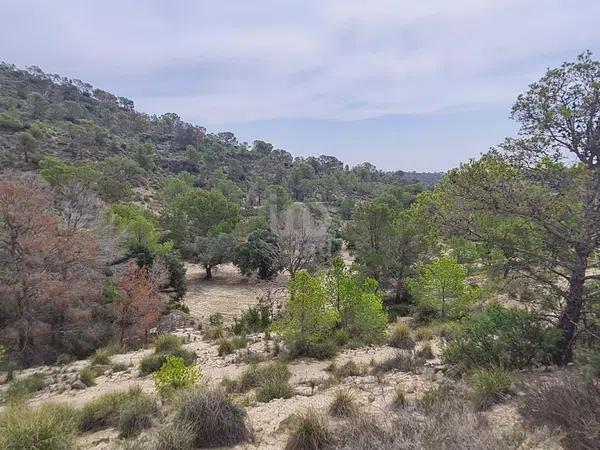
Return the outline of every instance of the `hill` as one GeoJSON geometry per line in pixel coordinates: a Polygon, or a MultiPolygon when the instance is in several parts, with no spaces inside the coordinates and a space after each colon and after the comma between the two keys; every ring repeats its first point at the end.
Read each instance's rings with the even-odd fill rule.
{"type": "Polygon", "coordinates": [[[323,155],[317,157],[295,158],[287,151],[273,148],[268,142],[257,140],[251,145],[239,142],[232,132],[207,133],[206,128],[183,121],[177,114],[149,115],[135,110],[133,101],[93,87],[82,81],[45,73],[35,66],[22,70],[4,62],[0,67],[0,161],[3,167],[21,170],[35,170],[41,158],[51,155],[69,162],[102,163],[110,165],[103,172],[124,172],[123,182],[136,186],[156,187],[162,178],[185,171],[194,174],[198,187],[213,187],[219,179],[228,179],[246,194],[259,191],[269,184],[286,185],[293,199],[301,201],[311,198],[326,202],[341,201],[344,197],[373,198],[394,185],[434,184],[440,177],[439,173],[405,173],[401,171],[383,172],[367,162],[351,168],[335,157],[323,155]]]}

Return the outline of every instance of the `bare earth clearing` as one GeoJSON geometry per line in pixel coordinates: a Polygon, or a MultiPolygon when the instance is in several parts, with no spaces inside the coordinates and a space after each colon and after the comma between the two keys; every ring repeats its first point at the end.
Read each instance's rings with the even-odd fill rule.
{"type": "MultiPolygon", "coordinates": [[[[331,375],[327,370],[332,361],[320,361],[312,359],[301,359],[291,362],[289,366],[292,376],[290,382],[297,394],[289,399],[277,399],[267,403],[251,401],[245,407],[254,436],[253,441],[235,448],[280,449],[284,447],[293,415],[310,407],[325,411],[339,388],[349,389],[363,410],[382,418],[388,416],[394,391],[399,386],[403,389],[409,402],[419,397],[427,390],[443,382],[442,365],[437,357],[428,361],[419,373],[391,371],[381,376],[367,375],[346,377],[334,385],[319,385],[331,375]]],[[[204,271],[200,266],[188,265],[188,293],[186,299],[193,317],[204,325],[211,314],[221,313],[229,323],[249,306],[257,303],[258,297],[270,290],[282,288],[287,281],[287,277],[281,276],[273,282],[268,283],[242,277],[232,265],[225,265],[215,272],[211,281],[204,280],[204,271]]],[[[137,384],[150,393],[154,391],[152,378],[140,376],[139,361],[153,350],[146,349],[112,356],[111,362],[126,364],[127,370],[114,373],[110,370],[96,379],[96,385],[82,390],[71,389],[71,385],[80,369],[88,365],[89,361],[78,361],[62,366],[51,366],[32,368],[16,374],[17,379],[36,372],[44,374],[50,384],[29,401],[32,406],[47,402],[65,402],[78,407],[108,392],[122,390],[137,384]]],[[[202,372],[204,383],[219,384],[225,377],[234,378],[250,365],[242,361],[246,352],[267,355],[273,341],[265,341],[261,335],[250,336],[249,346],[225,357],[219,357],[215,341],[204,341],[200,330],[189,328],[175,332],[186,340],[184,348],[194,351],[198,356],[196,363],[202,372]]],[[[386,345],[344,350],[334,359],[338,365],[350,360],[365,368],[394,356],[396,350],[386,345]]],[[[83,449],[119,449],[122,443],[114,429],[85,434],[80,440],[83,449]]],[[[500,430],[508,431],[521,425],[515,407],[509,402],[494,407],[487,414],[500,430]]],[[[546,443],[526,447],[528,448],[561,448],[546,443]]],[[[141,439],[151,439],[152,431],[143,435],[141,439]]],[[[434,351],[438,352],[439,342],[434,341],[434,351]]],[[[6,390],[6,384],[0,387],[0,395],[6,390]]]]}

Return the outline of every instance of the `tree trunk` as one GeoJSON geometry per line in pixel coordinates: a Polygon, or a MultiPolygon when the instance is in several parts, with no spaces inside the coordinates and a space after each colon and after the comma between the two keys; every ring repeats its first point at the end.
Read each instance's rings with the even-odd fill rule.
{"type": "Polygon", "coordinates": [[[206,279],[208,279],[208,280],[212,279],[212,266],[208,265],[206,266],[205,267],[206,275],[206,279]]]}
{"type": "Polygon", "coordinates": [[[568,296],[564,307],[559,318],[558,325],[562,335],[558,343],[556,352],[554,356],[555,364],[564,365],[572,361],[572,350],[573,344],[576,338],[578,324],[584,300],[584,287],[589,255],[588,249],[576,248],[577,258],[571,276],[568,296]]]}

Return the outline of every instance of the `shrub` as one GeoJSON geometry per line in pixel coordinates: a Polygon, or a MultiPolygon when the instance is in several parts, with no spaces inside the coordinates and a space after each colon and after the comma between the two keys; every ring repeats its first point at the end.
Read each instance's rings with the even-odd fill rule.
{"type": "Polygon", "coordinates": [[[78,379],[83,382],[86,386],[90,387],[95,385],[95,378],[97,377],[98,373],[93,367],[88,366],[81,369],[78,374],[78,379]]]}
{"type": "Polygon", "coordinates": [[[335,356],[339,349],[333,340],[326,340],[321,342],[294,342],[289,345],[288,350],[288,355],[290,359],[294,359],[298,357],[312,357],[321,360],[329,359],[335,356]]]}
{"type": "Polygon", "coordinates": [[[10,406],[0,414],[0,448],[8,450],[29,450],[33,449],[48,450],[70,450],[76,447],[76,434],[78,419],[77,412],[72,408],[65,405],[47,404],[35,409],[22,405],[10,406]]]}
{"type": "Polygon", "coordinates": [[[334,438],[325,417],[313,410],[310,410],[298,416],[297,425],[289,437],[284,450],[317,450],[324,449],[331,446],[334,442],[334,438]]]}
{"type": "Polygon", "coordinates": [[[277,398],[281,398],[285,399],[293,397],[295,394],[293,387],[289,384],[287,380],[278,378],[271,378],[261,382],[261,383],[256,392],[256,400],[260,402],[265,402],[265,403],[277,398]]]}
{"type": "Polygon", "coordinates": [[[441,408],[441,405],[448,401],[451,395],[451,390],[449,386],[445,385],[441,385],[439,386],[428,390],[417,400],[416,405],[419,410],[426,414],[441,408]]]}
{"type": "Polygon", "coordinates": [[[257,306],[253,307],[250,307],[245,311],[242,314],[240,318],[234,325],[233,330],[236,335],[263,332],[268,328],[272,321],[272,314],[270,308],[265,306],[257,306]]]}
{"type": "Polygon", "coordinates": [[[218,354],[219,356],[223,356],[228,355],[234,352],[235,350],[234,346],[231,340],[227,339],[221,339],[218,344],[218,354]]]}
{"type": "Polygon", "coordinates": [[[415,343],[410,334],[410,328],[405,323],[401,322],[397,322],[394,326],[389,336],[388,340],[388,344],[393,347],[400,349],[407,350],[413,350],[415,347],[415,343]]]}
{"type": "Polygon", "coordinates": [[[474,400],[477,407],[481,409],[485,409],[502,398],[506,394],[510,392],[512,381],[509,373],[501,369],[484,369],[476,369],[472,375],[470,380],[470,384],[473,390],[474,400]]]}
{"type": "Polygon", "coordinates": [[[388,372],[394,370],[398,370],[404,372],[410,372],[415,370],[423,364],[423,360],[421,358],[415,357],[412,353],[398,350],[395,356],[378,363],[374,366],[373,371],[375,374],[379,373],[388,372]]]}
{"type": "Polygon", "coordinates": [[[426,342],[427,343],[422,344],[420,348],[417,352],[417,356],[418,356],[427,360],[435,358],[435,356],[433,353],[432,347],[430,343],[426,342]]]}
{"type": "Polygon", "coordinates": [[[444,351],[445,360],[449,363],[456,365],[458,371],[464,371],[472,368],[485,367],[489,368],[500,367],[507,369],[519,369],[535,364],[541,364],[549,361],[557,340],[557,330],[546,326],[541,320],[523,310],[512,308],[507,308],[497,305],[490,305],[480,312],[472,315],[463,320],[461,330],[455,333],[451,341],[444,351]]]}
{"type": "Polygon", "coordinates": [[[189,425],[193,436],[193,444],[197,447],[231,446],[247,440],[249,436],[245,423],[245,411],[237,405],[220,389],[202,391],[198,390],[192,391],[177,413],[175,419],[176,423],[189,425]]]}
{"type": "Polygon", "coordinates": [[[113,354],[107,349],[97,349],[92,355],[90,358],[90,363],[93,365],[106,365],[110,364],[110,356],[113,354]]]}
{"type": "Polygon", "coordinates": [[[417,340],[422,341],[428,341],[432,339],[434,335],[433,331],[428,327],[420,327],[415,330],[415,336],[417,340]]]}
{"type": "Polygon", "coordinates": [[[392,406],[395,408],[402,408],[406,406],[407,404],[405,392],[400,386],[396,386],[395,390],[394,388],[394,393],[392,401],[392,406]]]}
{"type": "Polygon", "coordinates": [[[349,390],[338,390],[335,394],[335,398],[330,404],[328,410],[331,415],[335,417],[350,417],[355,415],[358,411],[358,404],[355,402],[354,397],[349,390]]]}
{"type": "Polygon", "coordinates": [[[359,367],[354,361],[350,360],[340,366],[332,365],[331,371],[336,378],[341,379],[351,376],[360,376],[364,374],[364,369],[359,367]]]}
{"type": "Polygon", "coordinates": [[[169,356],[174,356],[182,358],[184,361],[185,365],[190,365],[196,360],[196,354],[192,352],[183,349],[179,349],[168,353],[161,353],[148,355],[141,360],[140,367],[141,372],[145,375],[155,372],[163,366],[169,356]]]}
{"type": "Polygon", "coordinates": [[[145,429],[151,428],[154,417],[158,416],[159,411],[157,403],[155,399],[148,395],[140,395],[129,400],[121,405],[119,413],[117,427],[120,433],[120,437],[127,438],[135,436],[145,429]]]}
{"type": "Polygon", "coordinates": [[[23,400],[28,397],[33,393],[37,392],[45,388],[46,382],[42,375],[36,373],[20,380],[14,381],[9,385],[5,395],[7,401],[16,401],[23,400]]]}
{"type": "Polygon", "coordinates": [[[565,434],[565,447],[576,449],[596,449],[600,438],[600,382],[589,380],[584,380],[570,374],[563,374],[558,378],[541,382],[537,381],[524,386],[524,395],[519,398],[519,410],[525,421],[534,426],[546,426],[552,428],[560,428],[565,434]]]}
{"type": "Polygon", "coordinates": [[[174,390],[192,386],[196,384],[200,380],[201,376],[199,370],[194,366],[186,366],[183,358],[175,356],[169,356],[163,366],[153,375],[156,388],[160,394],[168,394],[174,390]]]}
{"type": "Polygon", "coordinates": [[[155,353],[165,353],[174,352],[180,349],[183,343],[183,339],[181,337],[174,335],[164,333],[166,334],[160,334],[153,343],[155,353]]]}
{"type": "Polygon", "coordinates": [[[214,327],[222,327],[223,323],[223,315],[220,313],[215,313],[209,317],[209,323],[214,327]]]}
{"type": "Polygon", "coordinates": [[[161,428],[159,432],[154,436],[152,450],[192,450],[194,447],[194,435],[192,425],[185,423],[180,423],[174,422],[166,426],[161,428]]]}
{"type": "Polygon", "coordinates": [[[135,386],[125,391],[112,392],[101,396],[86,404],[81,411],[81,420],[79,425],[80,431],[94,431],[110,427],[116,427],[122,410],[132,403],[139,401],[140,398],[151,398],[149,395],[144,393],[139,386],[135,386]]]}

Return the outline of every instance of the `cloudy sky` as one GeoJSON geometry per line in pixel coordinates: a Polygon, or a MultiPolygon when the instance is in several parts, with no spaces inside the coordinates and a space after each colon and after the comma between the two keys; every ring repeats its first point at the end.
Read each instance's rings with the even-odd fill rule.
{"type": "Polygon", "coordinates": [[[137,109],[149,113],[177,112],[184,119],[207,127],[209,131],[232,131],[243,141],[266,140],[297,155],[332,154],[352,164],[368,160],[385,169],[444,170],[482,152],[516,130],[508,116],[513,99],[548,68],[590,49],[600,58],[600,0],[302,0],[206,0],[106,0],[86,1],[0,0],[0,60],[21,66],[38,65],[45,71],[81,79],[103,89],[134,99],[137,109]]]}

